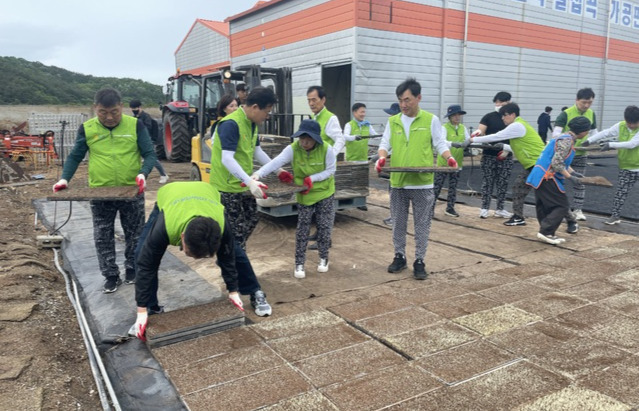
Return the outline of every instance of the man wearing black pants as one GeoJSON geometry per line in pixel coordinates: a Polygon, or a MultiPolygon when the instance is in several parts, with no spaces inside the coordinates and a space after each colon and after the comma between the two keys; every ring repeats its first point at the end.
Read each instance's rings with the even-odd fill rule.
{"type": "Polygon", "coordinates": [[[575,172],[570,166],[575,155],[574,145],[576,140],[582,138],[588,134],[591,126],[590,120],[583,116],[579,116],[572,119],[568,124],[569,131],[551,140],[540,155],[527,179],[526,184],[535,188],[536,214],[540,227],[537,237],[544,242],[554,245],[560,244],[566,240],[555,236],[556,230],[569,212],[569,202],[564,190],[564,180],[569,179],[577,184],[581,183],[580,178],[584,176],[575,172]]]}

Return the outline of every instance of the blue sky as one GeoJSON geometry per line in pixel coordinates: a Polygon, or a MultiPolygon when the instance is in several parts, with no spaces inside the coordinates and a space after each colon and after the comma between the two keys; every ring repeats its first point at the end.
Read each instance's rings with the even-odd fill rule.
{"type": "Polygon", "coordinates": [[[56,66],[79,73],[100,76],[127,77],[144,80],[162,86],[175,70],[174,52],[196,19],[221,20],[252,7],[258,0],[187,0],[128,1],[120,0],[99,1],[87,0],[62,0],[54,1],[32,0],[0,0],[3,33],[0,37],[0,56],[12,56],[56,66]]]}

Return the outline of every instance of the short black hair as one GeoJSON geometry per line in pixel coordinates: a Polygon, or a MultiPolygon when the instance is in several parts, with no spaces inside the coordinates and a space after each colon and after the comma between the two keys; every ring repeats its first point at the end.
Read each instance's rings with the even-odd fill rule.
{"type": "Polygon", "coordinates": [[[515,113],[517,118],[520,114],[520,109],[517,103],[508,103],[500,108],[499,113],[501,116],[515,113]]]}
{"type": "Polygon", "coordinates": [[[257,104],[260,109],[264,109],[268,106],[271,106],[277,103],[277,98],[274,92],[269,88],[259,86],[251,90],[247,97],[246,104],[250,106],[257,104]]]}
{"type": "Polygon", "coordinates": [[[403,82],[398,85],[396,89],[396,95],[398,98],[408,90],[410,90],[411,94],[415,97],[419,96],[421,93],[421,86],[419,82],[413,77],[409,77],[403,82]]]}
{"type": "Polygon", "coordinates": [[[561,110],[562,112],[568,109],[568,106],[565,106],[561,108],[561,110]]]}
{"type": "Polygon", "coordinates": [[[353,112],[363,107],[364,108],[366,108],[366,105],[363,103],[354,103],[351,110],[353,112]]]}
{"type": "Polygon", "coordinates": [[[576,99],[579,100],[587,100],[592,98],[593,99],[595,98],[595,94],[593,90],[590,88],[582,88],[577,92],[576,99]]]}
{"type": "Polygon", "coordinates": [[[545,112],[549,113],[550,112],[554,109],[550,106],[546,106],[545,108],[545,112]]]}
{"type": "Polygon", "coordinates": [[[314,91],[317,91],[318,97],[321,99],[326,97],[326,93],[324,88],[323,87],[318,85],[313,85],[315,86],[311,86],[307,89],[306,96],[314,91]]]}
{"type": "Polygon", "coordinates": [[[217,105],[216,109],[216,113],[218,117],[222,117],[226,116],[224,109],[234,101],[237,100],[232,96],[228,94],[222,96],[217,105]]]}
{"type": "Polygon", "coordinates": [[[194,258],[204,258],[211,257],[216,253],[219,248],[221,240],[221,232],[220,225],[213,218],[199,216],[194,218],[188,223],[184,232],[184,242],[190,253],[194,258]]]}
{"type": "Polygon", "coordinates": [[[101,105],[104,107],[112,107],[116,106],[120,104],[122,100],[121,95],[118,91],[112,88],[103,88],[96,92],[94,99],[94,105],[101,105]]]}
{"type": "Polygon", "coordinates": [[[247,91],[247,87],[245,83],[238,83],[236,86],[236,92],[239,91],[247,91]]]}
{"type": "Polygon", "coordinates": [[[493,99],[493,102],[501,101],[502,102],[506,102],[510,101],[512,97],[510,93],[503,91],[501,91],[496,94],[493,99]]]}
{"type": "Polygon", "coordinates": [[[141,107],[142,104],[140,100],[138,99],[134,99],[130,101],[129,106],[131,108],[136,108],[141,107]]]}
{"type": "Polygon", "coordinates": [[[624,118],[627,124],[628,123],[635,123],[639,122],[639,107],[632,105],[627,107],[626,108],[624,112],[624,118]]]}

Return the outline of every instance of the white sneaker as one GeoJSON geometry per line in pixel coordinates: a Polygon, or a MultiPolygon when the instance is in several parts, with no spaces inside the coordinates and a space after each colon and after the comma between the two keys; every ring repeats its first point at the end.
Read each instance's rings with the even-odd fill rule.
{"type": "Polygon", "coordinates": [[[485,219],[489,217],[489,210],[487,209],[480,209],[480,212],[479,217],[483,219],[485,219]]]}
{"type": "Polygon", "coordinates": [[[329,263],[328,259],[320,259],[320,261],[318,265],[317,271],[323,273],[327,272],[329,267],[329,263]]]}
{"type": "Polygon", "coordinates": [[[583,213],[581,209],[575,209],[573,212],[575,219],[579,221],[586,221],[586,217],[583,213]]]}
{"type": "Polygon", "coordinates": [[[305,278],[305,273],[304,266],[302,265],[296,265],[296,267],[294,273],[294,277],[300,279],[305,278]]]}
{"type": "Polygon", "coordinates": [[[159,180],[160,185],[161,184],[165,184],[169,179],[169,176],[167,175],[163,176],[161,176],[159,180]]]}
{"type": "Polygon", "coordinates": [[[548,236],[544,235],[541,233],[537,233],[537,238],[549,244],[556,245],[565,242],[565,239],[559,238],[555,236],[548,236]]]}
{"type": "Polygon", "coordinates": [[[512,213],[509,212],[503,209],[499,210],[496,210],[494,214],[495,217],[505,218],[508,219],[512,217],[512,213]]]}

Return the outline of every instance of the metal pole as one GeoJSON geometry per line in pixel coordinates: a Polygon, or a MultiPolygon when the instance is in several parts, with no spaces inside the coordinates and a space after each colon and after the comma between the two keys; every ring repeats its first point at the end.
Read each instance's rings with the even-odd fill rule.
{"type": "Polygon", "coordinates": [[[462,47],[462,64],[460,84],[460,103],[464,108],[465,100],[465,89],[466,77],[467,55],[468,29],[469,15],[469,8],[470,0],[466,0],[465,6],[464,29],[464,35],[462,47]]]}
{"type": "Polygon", "coordinates": [[[608,69],[608,60],[610,37],[610,29],[611,25],[610,20],[610,9],[612,4],[613,3],[609,1],[606,15],[607,19],[606,40],[604,57],[603,62],[602,85],[601,100],[601,107],[599,120],[599,124],[601,127],[604,123],[604,107],[606,96],[607,71],[608,69]]]}

